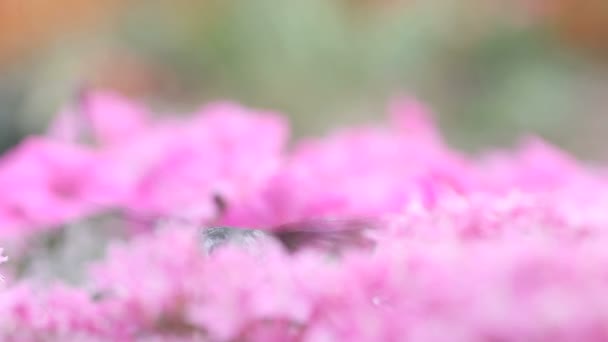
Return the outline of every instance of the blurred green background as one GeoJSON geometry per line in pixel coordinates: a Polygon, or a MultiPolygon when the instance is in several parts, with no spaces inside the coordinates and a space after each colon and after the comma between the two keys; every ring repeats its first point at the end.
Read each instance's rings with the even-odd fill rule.
{"type": "Polygon", "coordinates": [[[383,119],[386,101],[395,94],[405,93],[417,96],[437,112],[441,126],[451,145],[473,151],[492,146],[511,145],[521,134],[538,134],[583,158],[608,159],[603,137],[608,130],[608,2],[604,0],[429,0],[421,1],[391,0],[54,0],[3,0],[0,4],[0,147],[7,148],[25,134],[42,131],[55,112],[74,95],[75,90],[82,84],[111,89],[146,102],[161,112],[189,111],[206,101],[231,98],[247,105],[279,110],[289,115],[296,136],[320,134],[337,126],[383,119]]]}

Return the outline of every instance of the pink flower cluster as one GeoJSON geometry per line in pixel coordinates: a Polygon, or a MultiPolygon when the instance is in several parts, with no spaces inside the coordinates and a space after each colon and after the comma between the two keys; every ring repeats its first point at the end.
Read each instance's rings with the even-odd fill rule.
{"type": "Polygon", "coordinates": [[[29,252],[30,242],[42,233],[65,229],[64,225],[110,209],[120,209],[137,217],[190,217],[200,223],[268,228],[277,224],[312,218],[382,217],[374,250],[350,250],[335,259],[313,250],[288,255],[279,245],[268,244],[259,254],[228,246],[209,256],[202,251],[199,228],[172,224],[160,229],[124,227],[128,239],[113,242],[103,259],[89,265],[85,283],[77,285],[65,283],[40,284],[26,277],[12,276],[0,291],[0,341],[485,341],[608,341],[608,174],[601,168],[584,165],[537,139],[529,139],[514,151],[495,151],[476,157],[453,151],[443,143],[426,108],[412,99],[398,99],[389,108],[391,118],[389,127],[367,126],[344,129],[325,137],[302,140],[289,147],[287,122],[278,114],[247,109],[232,103],[209,104],[188,118],[154,119],[147,109],[108,93],[91,93],[82,98],[77,108],[65,109],[45,136],[29,138],[0,159],[0,183],[5,190],[0,198],[0,241],[10,254],[5,273],[29,252]],[[217,207],[218,196],[226,203],[225,211],[217,207]]]}

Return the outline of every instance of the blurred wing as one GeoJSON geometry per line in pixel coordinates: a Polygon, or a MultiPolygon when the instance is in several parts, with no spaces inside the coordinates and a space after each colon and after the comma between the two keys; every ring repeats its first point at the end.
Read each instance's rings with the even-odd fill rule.
{"type": "Polygon", "coordinates": [[[354,218],[350,219],[322,219],[306,220],[282,225],[278,226],[271,230],[273,235],[292,253],[305,248],[316,248],[327,249],[333,251],[337,251],[347,248],[370,248],[374,246],[376,241],[374,238],[375,233],[383,227],[383,221],[378,218],[354,218]]]}

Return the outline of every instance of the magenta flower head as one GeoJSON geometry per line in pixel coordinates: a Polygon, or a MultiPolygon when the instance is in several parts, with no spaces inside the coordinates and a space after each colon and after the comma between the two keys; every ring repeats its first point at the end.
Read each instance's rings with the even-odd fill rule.
{"type": "Polygon", "coordinates": [[[401,97],[390,103],[388,124],[342,128],[325,136],[298,140],[288,145],[288,124],[282,115],[226,102],[208,104],[189,116],[171,119],[155,115],[143,106],[106,92],[88,92],[60,115],[46,135],[26,139],[0,159],[0,244],[8,250],[5,287],[0,291],[0,341],[452,341],[608,341],[608,180],[604,167],[590,167],[543,141],[531,137],[515,150],[491,150],[479,157],[451,149],[442,139],[428,108],[411,98],[401,97]]]}

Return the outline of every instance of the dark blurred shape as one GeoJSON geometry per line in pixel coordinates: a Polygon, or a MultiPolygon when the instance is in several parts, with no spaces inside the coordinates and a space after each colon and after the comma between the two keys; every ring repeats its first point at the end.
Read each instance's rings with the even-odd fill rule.
{"type": "Polygon", "coordinates": [[[377,244],[372,233],[381,229],[385,223],[381,218],[326,219],[320,218],[288,223],[265,229],[249,229],[233,227],[216,227],[204,228],[202,232],[202,239],[203,247],[207,253],[211,253],[221,246],[229,245],[253,248],[274,239],[280,243],[288,252],[293,253],[308,249],[315,249],[327,252],[335,256],[348,249],[371,249],[377,244]]]}
{"type": "Polygon", "coordinates": [[[339,253],[341,249],[350,248],[356,248],[369,249],[374,247],[376,242],[371,235],[373,231],[378,230],[382,227],[384,222],[379,218],[373,219],[354,218],[352,219],[320,219],[289,223],[278,226],[272,230],[273,236],[279,240],[290,252],[296,252],[305,248],[318,248],[326,250],[334,254],[339,253]]]}

